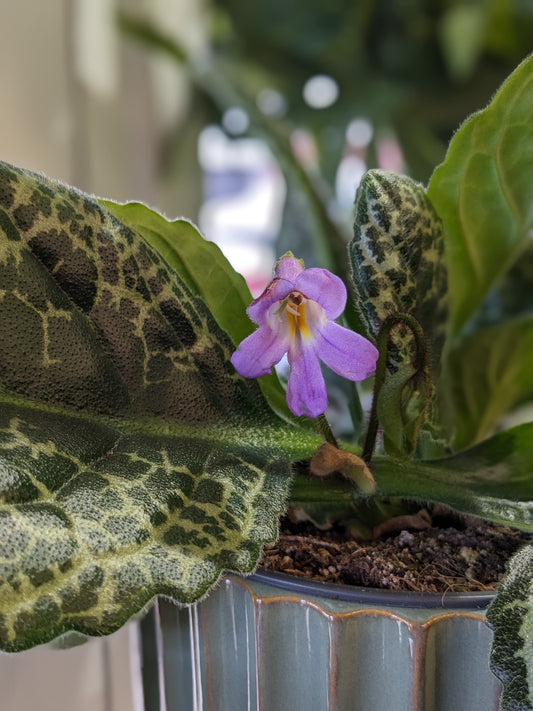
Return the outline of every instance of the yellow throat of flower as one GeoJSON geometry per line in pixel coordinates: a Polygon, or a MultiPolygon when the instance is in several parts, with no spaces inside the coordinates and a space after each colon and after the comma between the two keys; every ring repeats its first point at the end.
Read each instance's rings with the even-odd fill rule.
{"type": "Polygon", "coordinates": [[[280,311],[284,310],[289,328],[291,340],[294,340],[299,333],[306,341],[312,338],[312,333],[306,321],[306,304],[308,300],[303,295],[298,292],[291,292],[281,305],[280,311]]]}

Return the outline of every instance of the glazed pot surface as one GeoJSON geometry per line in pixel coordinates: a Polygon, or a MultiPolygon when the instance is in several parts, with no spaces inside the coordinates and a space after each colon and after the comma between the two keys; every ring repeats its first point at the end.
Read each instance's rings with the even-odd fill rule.
{"type": "Polygon", "coordinates": [[[156,643],[158,668],[146,669],[148,676],[157,674],[163,683],[159,690],[167,705],[146,706],[147,710],[163,708],[182,711],[241,711],[443,711],[498,711],[501,685],[488,668],[492,632],[485,621],[485,610],[494,594],[481,593],[425,594],[372,590],[305,580],[279,573],[263,571],[247,578],[227,574],[204,601],[186,610],[162,601],[144,624],[145,642],[151,634],[156,643]]]}

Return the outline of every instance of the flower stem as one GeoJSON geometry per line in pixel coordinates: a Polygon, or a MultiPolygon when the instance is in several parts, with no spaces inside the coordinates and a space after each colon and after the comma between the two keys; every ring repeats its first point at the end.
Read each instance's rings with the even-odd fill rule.
{"type": "Polygon", "coordinates": [[[319,430],[320,434],[324,437],[325,441],[329,443],[338,448],[338,443],[332,431],[328,421],[324,414],[320,414],[315,420],[319,430]]]}
{"type": "Polygon", "coordinates": [[[377,346],[379,353],[375,374],[373,396],[368,426],[365,438],[361,457],[368,465],[371,461],[375,446],[379,424],[378,411],[378,404],[379,396],[387,375],[387,365],[391,332],[396,325],[402,324],[408,327],[413,335],[416,346],[416,350],[413,360],[413,366],[417,373],[423,372],[426,389],[426,396],[428,396],[428,379],[426,359],[426,343],[423,330],[416,318],[406,313],[399,313],[391,315],[384,319],[380,328],[377,339],[377,346]]]}

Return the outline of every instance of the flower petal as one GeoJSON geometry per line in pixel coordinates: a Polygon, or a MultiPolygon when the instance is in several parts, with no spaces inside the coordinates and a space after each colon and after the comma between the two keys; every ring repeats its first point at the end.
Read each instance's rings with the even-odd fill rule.
{"type": "Polygon", "coordinates": [[[315,332],[315,351],[318,357],[332,370],[343,377],[356,381],[363,380],[374,372],[379,353],[376,347],[364,337],[333,322],[329,322],[319,331],[315,332]]]}
{"type": "Polygon", "coordinates": [[[312,348],[301,347],[297,349],[290,348],[288,359],[291,367],[287,387],[287,400],[290,410],[297,416],[306,415],[310,417],[316,417],[324,412],[327,407],[327,394],[324,379],[321,371],[319,359],[312,348]]]}
{"type": "Polygon", "coordinates": [[[287,351],[289,345],[287,337],[281,333],[277,333],[267,326],[262,326],[242,341],[231,357],[231,362],[240,375],[249,378],[255,378],[269,373],[274,365],[279,362],[287,351]]]}
{"type": "Polygon", "coordinates": [[[247,309],[247,313],[251,320],[259,325],[263,325],[265,321],[266,313],[273,303],[281,301],[293,290],[294,286],[292,282],[288,280],[279,278],[274,278],[265,289],[263,293],[250,304],[247,309]]]}
{"type": "Polygon", "coordinates": [[[310,299],[315,301],[322,306],[328,319],[336,319],[343,311],[346,304],[347,294],[345,285],[340,278],[325,269],[317,268],[308,268],[298,276],[294,284],[294,289],[300,292],[310,299]]]}
{"type": "Polygon", "coordinates": [[[277,262],[275,272],[276,277],[288,280],[294,283],[299,274],[304,271],[304,266],[301,260],[295,258],[291,253],[283,257],[277,262]]]}

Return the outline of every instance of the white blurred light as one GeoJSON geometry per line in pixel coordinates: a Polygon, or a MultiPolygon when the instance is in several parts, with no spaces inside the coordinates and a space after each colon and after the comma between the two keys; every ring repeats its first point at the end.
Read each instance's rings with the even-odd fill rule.
{"type": "Polygon", "coordinates": [[[268,115],[276,117],[281,117],[286,113],[287,107],[287,102],[281,93],[273,89],[267,88],[258,93],[257,100],[257,104],[262,112],[268,115]]]}
{"type": "Polygon", "coordinates": [[[349,155],[342,160],[337,171],[335,186],[337,200],[342,207],[349,209],[353,206],[356,190],[366,170],[366,164],[359,156],[349,155]]]}
{"type": "Polygon", "coordinates": [[[249,126],[249,118],[247,113],[241,107],[232,107],[224,112],[222,119],[222,125],[227,132],[234,135],[239,135],[245,133],[249,126]]]}
{"type": "Polygon", "coordinates": [[[272,156],[266,145],[258,139],[248,138],[242,138],[237,140],[229,139],[222,129],[217,125],[209,125],[201,131],[198,142],[198,158],[203,171],[225,171],[240,170],[253,171],[266,164],[274,164],[272,156]]]}
{"type": "Polygon", "coordinates": [[[318,109],[326,108],[332,105],[337,99],[339,95],[339,88],[337,83],[331,76],[325,75],[315,75],[306,82],[303,88],[303,97],[305,101],[310,107],[318,109]]]}
{"type": "Polygon", "coordinates": [[[274,242],[280,228],[286,192],[284,179],[270,151],[262,141],[250,138],[229,138],[220,127],[211,125],[201,131],[198,143],[198,154],[200,163],[205,173],[205,198],[199,214],[199,225],[205,236],[218,244],[235,269],[243,274],[254,297],[259,295],[270,280],[275,259],[274,242]]]}
{"type": "Polygon", "coordinates": [[[351,146],[355,148],[364,148],[371,142],[373,135],[373,128],[371,124],[367,119],[361,118],[357,118],[350,122],[346,131],[346,139],[351,146]]]}

